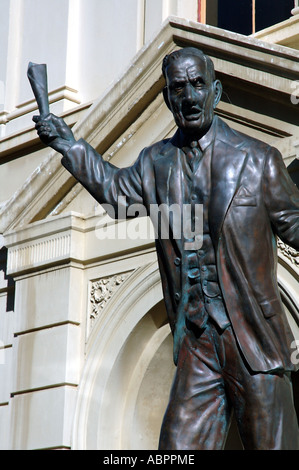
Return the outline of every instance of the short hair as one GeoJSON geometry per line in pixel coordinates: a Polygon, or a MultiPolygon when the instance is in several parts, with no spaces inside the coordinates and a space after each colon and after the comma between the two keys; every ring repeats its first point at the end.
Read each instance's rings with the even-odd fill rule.
{"type": "Polygon", "coordinates": [[[175,51],[170,54],[165,56],[162,63],[162,72],[165,79],[166,77],[166,70],[170,63],[182,57],[186,57],[195,56],[200,58],[204,62],[206,66],[206,70],[208,73],[212,82],[215,81],[215,72],[214,65],[210,57],[205,54],[201,50],[194,47],[186,47],[175,51]]]}

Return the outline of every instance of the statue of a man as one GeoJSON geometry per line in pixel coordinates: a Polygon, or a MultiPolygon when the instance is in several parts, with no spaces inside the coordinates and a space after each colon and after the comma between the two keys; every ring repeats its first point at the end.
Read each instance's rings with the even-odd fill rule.
{"type": "Polygon", "coordinates": [[[62,119],[50,114],[45,118],[34,117],[38,133],[42,141],[62,154],[62,164],[91,194],[98,202],[114,206],[116,218],[120,195],[124,210],[132,204],[143,204],[150,215],[150,205],[175,204],[183,209],[184,205],[191,205],[194,220],[197,204],[203,208],[202,232],[194,235],[202,242],[191,244],[182,228],[181,237],[172,236],[171,218],[168,238],[157,237],[156,244],[165,302],[174,341],[174,360],[177,367],[168,405],[162,425],[159,448],[167,450],[223,449],[233,409],[244,449],[299,449],[298,425],[293,403],[290,373],[297,368],[291,361],[293,338],[281,301],[276,276],[276,236],[299,251],[299,192],[289,176],[279,151],[264,143],[235,131],[213,113],[223,93],[221,83],[216,79],[212,60],[196,48],[185,48],[164,57],[163,72],[166,82],[164,98],[175,119],[178,129],[174,136],[144,149],[132,167],[120,169],[107,162],[84,140],[75,141],[73,134],[62,119]]]}

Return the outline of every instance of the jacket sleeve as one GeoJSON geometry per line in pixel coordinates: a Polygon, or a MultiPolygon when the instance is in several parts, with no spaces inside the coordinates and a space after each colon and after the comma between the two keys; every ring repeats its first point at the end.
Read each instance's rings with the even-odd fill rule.
{"type": "Polygon", "coordinates": [[[63,165],[83,186],[95,199],[98,202],[104,206],[110,216],[114,218],[126,218],[125,214],[128,207],[134,204],[143,205],[141,170],[143,155],[142,151],[135,164],[130,167],[124,168],[118,168],[106,161],[84,140],[80,139],[75,143],[63,157],[61,161],[63,165]]]}
{"type": "Polygon", "coordinates": [[[280,153],[277,149],[271,148],[267,154],[264,168],[263,189],[264,199],[267,211],[274,230],[275,234],[279,236],[281,240],[295,249],[299,251],[299,191],[289,175],[280,153]]]}

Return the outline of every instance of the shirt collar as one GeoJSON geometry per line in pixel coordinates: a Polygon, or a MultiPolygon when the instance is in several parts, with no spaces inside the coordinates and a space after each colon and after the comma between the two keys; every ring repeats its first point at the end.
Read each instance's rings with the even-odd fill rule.
{"type": "MultiPolygon", "coordinates": [[[[212,123],[207,133],[200,139],[196,142],[202,151],[205,151],[208,146],[213,142],[215,136],[216,122],[216,116],[214,116],[212,123]]],[[[189,150],[192,145],[191,145],[194,141],[190,140],[181,130],[180,133],[180,137],[181,147],[185,152],[185,149],[189,150]]]]}

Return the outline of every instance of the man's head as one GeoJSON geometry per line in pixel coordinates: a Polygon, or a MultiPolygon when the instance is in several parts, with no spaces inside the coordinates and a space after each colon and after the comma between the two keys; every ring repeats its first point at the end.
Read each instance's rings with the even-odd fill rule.
{"type": "Polygon", "coordinates": [[[215,79],[214,65],[210,58],[201,51],[193,47],[189,47],[174,52],[164,58],[163,62],[162,69],[166,82],[166,86],[163,91],[166,104],[172,112],[177,125],[183,131],[187,134],[195,135],[198,139],[207,132],[212,122],[215,109],[221,97],[222,89],[220,81],[215,79]]]}

